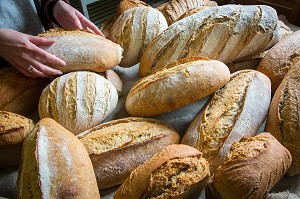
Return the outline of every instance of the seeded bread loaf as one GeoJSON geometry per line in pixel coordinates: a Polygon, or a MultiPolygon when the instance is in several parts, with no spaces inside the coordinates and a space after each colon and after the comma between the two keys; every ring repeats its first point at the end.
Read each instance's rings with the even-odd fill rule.
{"type": "Polygon", "coordinates": [[[140,165],[150,158],[156,153],[168,145],[173,144],[178,144],[180,138],[178,133],[170,126],[156,119],[136,118],[130,117],[132,118],[125,118],[111,121],[93,128],[83,133],[78,135],[78,137],[85,146],[92,161],[96,176],[99,189],[102,189],[114,186],[123,183],[124,181],[136,167],[140,165]]]}
{"type": "Polygon", "coordinates": [[[177,19],[187,11],[191,9],[207,5],[209,1],[210,0],[170,0],[158,6],[157,9],[162,12],[166,19],[168,23],[168,25],[170,25],[176,21],[177,21],[177,19]]]}
{"type": "Polygon", "coordinates": [[[37,110],[39,98],[43,90],[50,82],[50,80],[46,78],[32,78],[26,77],[15,69],[13,68],[2,68],[0,71],[0,110],[16,113],[25,116],[27,116],[37,110]]]}
{"type": "Polygon", "coordinates": [[[124,50],[123,57],[119,65],[123,67],[129,67],[134,65],[140,62],[140,59],[145,49],[155,36],[159,34],[168,27],[166,20],[162,14],[157,10],[153,8],[144,6],[142,7],[135,7],[130,9],[126,11],[116,19],[112,28],[111,29],[110,39],[115,42],[121,45],[124,50]]]}
{"type": "Polygon", "coordinates": [[[211,191],[217,198],[222,199],[243,198],[252,199],[265,198],[267,194],[282,177],[290,165],[292,160],[291,156],[288,150],[277,141],[273,136],[268,133],[262,133],[254,137],[245,137],[239,142],[234,142],[227,156],[226,160],[216,171],[209,183],[209,187],[211,191]]]}
{"type": "Polygon", "coordinates": [[[167,64],[182,58],[194,56],[204,56],[213,59],[222,61],[226,64],[244,57],[259,53],[265,51],[278,42],[280,35],[280,28],[276,11],[272,7],[261,5],[252,6],[234,5],[221,6],[213,7],[194,14],[176,22],[170,26],[163,32],[153,39],[146,49],[141,59],[140,68],[140,76],[144,77],[152,73],[156,70],[163,67],[167,64]]]}
{"type": "Polygon", "coordinates": [[[271,98],[271,87],[270,80],[263,74],[257,71],[251,70],[244,70],[232,74],[231,79],[225,86],[214,93],[195,118],[188,128],[181,142],[182,144],[186,144],[196,148],[203,153],[203,157],[207,159],[210,165],[210,170],[212,174],[217,167],[223,163],[232,143],[239,140],[245,136],[254,136],[262,125],[267,115],[271,98]]]}
{"type": "Polygon", "coordinates": [[[21,157],[22,153],[22,148],[23,142],[26,136],[32,129],[34,125],[32,120],[18,114],[13,113],[4,111],[0,111],[0,168],[11,166],[16,166],[20,164],[21,157]]]}
{"type": "Polygon", "coordinates": [[[48,52],[60,58],[66,62],[66,66],[62,67],[54,65],[50,63],[44,63],[49,66],[60,70],[64,72],[81,71],[85,71],[102,72],[112,68],[120,63],[122,56],[122,48],[117,44],[105,38],[87,31],[75,29],[74,30],[54,29],[49,30],[49,31],[39,34],[40,37],[50,38],[56,41],[50,46],[39,46],[48,52]]]}
{"type": "Polygon", "coordinates": [[[133,116],[149,117],[162,114],[179,108],[199,100],[213,93],[227,83],[230,78],[230,72],[226,65],[221,62],[201,57],[193,57],[180,60],[171,64],[152,74],[139,80],[131,89],[126,99],[125,107],[128,113],[133,116]]]}
{"type": "Polygon", "coordinates": [[[53,120],[49,118],[46,118],[39,121],[31,132],[26,138],[24,142],[21,166],[20,167],[17,183],[18,193],[18,198],[79,198],[100,198],[95,176],[91,161],[82,143],[70,132],[53,120]]]}
{"type": "Polygon", "coordinates": [[[136,168],[114,194],[115,199],[155,198],[174,198],[185,199],[197,198],[201,191],[205,187],[209,177],[209,170],[207,161],[201,157],[201,153],[192,147],[184,145],[174,145],[166,146],[166,148],[156,154],[142,165],[136,168]]]}
{"type": "Polygon", "coordinates": [[[53,119],[70,131],[75,134],[78,134],[101,123],[112,113],[116,106],[118,101],[118,95],[116,90],[112,83],[107,80],[100,75],[92,72],[81,71],[79,72],[72,72],[59,77],[54,80],[45,88],[40,97],[39,106],[39,110],[38,108],[40,118],[44,118],[48,117],[53,119]]]}
{"type": "Polygon", "coordinates": [[[295,175],[300,174],[300,135],[299,131],[300,127],[300,88],[300,62],[292,67],[283,80],[273,96],[272,101],[269,112],[265,130],[269,132],[277,138],[290,152],[293,160],[291,165],[287,173],[290,175],[295,175]]]}
{"type": "Polygon", "coordinates": [[[295,64],[300,62],[300,30],[288,35],[271,48],[266,55],[261,61],[258,66],[257,70],[265,74],[270,78],[272,85],[272,93],[274,94],[279,85],[284,77],[287,73],[290,68],[295,64]]]}

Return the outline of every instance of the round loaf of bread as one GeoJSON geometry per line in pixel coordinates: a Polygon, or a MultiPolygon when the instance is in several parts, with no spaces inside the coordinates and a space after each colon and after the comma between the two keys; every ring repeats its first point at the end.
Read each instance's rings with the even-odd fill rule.
{"type": "Polygon", "coordinates": [[[167,23],[163,15],[157,10],[153,8],[144,6],[142,7],[135,7],[128,10],[118,17],[111,29],[111,33],[110,37],[112,41],[117,43],[121,45],[124,50],[123,57],[119,65],[123,67],[129,67],[134,65],[138,63],[145,49],[155,36],[159,34],[168,27],[167,23]]]}
{"type": "Polygon", "coordinates": [[[117,190],[114,195],[115,199],[151,198],[167,198],[190,199],[198,198],[199,195],[206,185],[209,177],[209,169],[207,161],[201,157],[201,153],[194,148],[186,145],[180,145],[174,144],[166,147],[144,163],[135,169],[121,186],[117,190]]]}
{"type": "Polygon", "coordinates": [[[116,107],[118,100],[118,95],[116,90],[112,83],[96,73],[81,71],[83,72],[74,72],[58,77],[45,88],[40,98],[39,105],[39,109],[38,109],[40,118],[52,118],[67,129],[75,134],[77,134],[97,125],[104,121],[112,112],[116,107]]]}
{"type": "Polygon", "coordinates": [[[170,126],[156,119],[144,118],[135,118],[131,117],[108,122],[95,127],[77,136],[85,146],[92,161],[94,168],[99,189],[102,189],[114,186],[123,183],[126,178],[130,175],[131,171],[168,145],[173,144],[178,144],[180,139],[179,134],[170,126]]]}
{"type": "Polygon", "coordinates": [[[245,137],[238,142],[234,142],[231,147],[226,160],[216,171],[210,180],[209,187],[214,196],[219,199],[224,199],[243,198],[252,199],[265,198],[267,194],[273,187],[283,176],[290,165],[292,160],[291,156],[288,150],[283,146],[269,133],[262,133],[254,137],[245,137]]]}
{"type": "Polygon", "coordinates": [[[44,118],[39,121],[28,135],[24,141],[21,164],[19,169],[19,173],[17,182],[18,194],[18,198],[87,198],[100,199],[100,196],[92,164],[90,159],[82,143],[70,132],[52,119],[48,118],[44,118]]]}
{"type": "Polygon", "coordinates": [[[45,63],[46,65],[60,70],[63,72],[81,71],[85,71],[102,72],[112,68],[120,63],[122,56],[122,48],[117,44],[105,38],[90,32],[83,30],[73,29],[69,30],[59,29],[52,29],[48,31],[38,35],[41,37],[50,38],[56,41],[55,43],[49,46],[39,46],[48,52],[65,61],[66,65],[63,67],[54,65],[51,63],[45,63]]]}
{"type": "Polygon", "coordinates": [[[150,75],[139,80],[131,89],[126,99],[125,106],[128,113],[133,116],[149,117],[159,115],[177,109],[201,99],[213,93],[227,83],[230,78],[230,73],[228,67],[221,62],[200,57],[191,57],[193,58],[188,58],[177,61],[150,75]]]}
{"type": "Polygon", "coordinates": [[[215,92],[203,107],[188,128],[181,142],[182,144],[186,144],[196,148],[203,153],[203,157],[207,159],[209,163],[211,173],[213,173],[218,166],[224,162],[226,155],[229,151],[230,147],[234,141],[238,141],[245,136],[254,136],[262,125],[267,115],[271,99],[271,86],[270,81],[266,75],[254,70],[244,70],[232,74],[231,79],[224,87],[215,92]]]}
{"type": "Polygon", "coordinates": [[[290,69],[283,80],[273,96],[266,125],[265,131],[269,132],[277,138],[290,152],[292,156],[292,163],[290,167],[287,172],[290,175],[295,175],[300,174],[300,131],[299,133],[300,125],[300,65],[299,61],[294,67],[290,69]]]}
{"type": "Polygon", "coordinates": [[[167,64],[182,58],[194,56],[202,56],[221,61],[226,64],[238,59],[265,51],[274,45],[279,40],[280,32],[280,27],[277,15],[276,10],[268,6],[262,5],[249,6],[237,5],[227,5],[209,8],[178,21],[173,24],[156,37],[152,41],[145,50],[140,62],[140,76],[144,77],[163,67],[167,64]]]}
{"type": "Polygon", "coordinates": [[[272,85],[272,93],[274,94],[276,90],[280,84],[282,80],[287,73],[295,64],[300,63],[300,30],[288,35],[271,48],[263,59],[262,59],[257,68],[257,70],[265,74],[270,78],[272,85]]]}

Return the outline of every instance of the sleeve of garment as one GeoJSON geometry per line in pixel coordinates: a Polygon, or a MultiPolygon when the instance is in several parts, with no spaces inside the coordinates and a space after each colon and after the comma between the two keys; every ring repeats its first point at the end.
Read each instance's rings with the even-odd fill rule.
{"type": "MultiPolygon", "coordinates": [[[[53,8],[56,2],[60,0],[41,0],[41,8],[43,17],[50,22],[52,22],[59,26],[60,26],[56,19],[54,18],[53,13],[53,8]]],[[[66,3],[70,3],[69,2],[68,0],[62,0],[65,1],[66,3]]]]}

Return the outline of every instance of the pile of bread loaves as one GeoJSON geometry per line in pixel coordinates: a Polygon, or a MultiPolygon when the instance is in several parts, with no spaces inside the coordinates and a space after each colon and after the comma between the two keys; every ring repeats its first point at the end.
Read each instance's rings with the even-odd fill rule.
{"type": "MultiPolygon", "coordinates": [[[[238,198],[264,198],[285,173],[292,176],[300,173],[300,31],[292,32],[280,22],[274,9],[263,5],[231,5],[219,6],[207,0],[171,0],[155,8],[137,0],[122,0],[114,17],[103,23],[102,29],[108,39],[87,31],[54,29],[40,34],[41,37],[52,38],[57,42],[43,49],[66,61],[67,65],[61,69],[65,74],[51,81],[46,79],[31,79],[23,76],[13,69],[2,69],[0,73],[0,168],[20,165],[17,184],[18,198],[100,198],[99,190],[120,185],[113,198],[198,198],[204,188],[208,197],[225,199],[238,198]],[[208,101],[191,122],[183,137],[169,124],[153,117],[166,114],[208,97],[208,101]],[[126,94],[122,90],[122,81],[113,69],[116,65],[130,67],[139,63],[139,79],[126,94]],[[116,109],[121,95],[126,99],[123,105],[130,117],[106,120],[116,109]],[[27,116],[38,109],[40,119],[36,124],[27,116]],[[265,132],[256,135],[266,118],[265,132]]],[[[46,63],[53,68],[58,67],[50,63],[46,63]]]]}

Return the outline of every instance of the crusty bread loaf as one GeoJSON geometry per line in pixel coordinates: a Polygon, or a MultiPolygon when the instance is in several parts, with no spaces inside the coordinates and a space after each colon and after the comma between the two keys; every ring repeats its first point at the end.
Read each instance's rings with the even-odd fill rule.
{"type": "Polygon", "coordinates": [[[272,85],[272,93],[274,94],[279,85],[286,74],[291,67],[296,64],[300,62],[300,30],[299,30],[291,34],[290,34],[280,41],[270,49],[266,55],[261,61],[257,69],[259,71],[265,74],[270,78],[272,85]]]}
{"type": "Polygon", "coordinates": [[[20,164],[21,157],[22,153],[22,149],[23,141],[28,133],[31,131],[34,125],[32,120],[20,115],[13,113],[4,111],[0,111],[0,168],[11,166],[16,166],[20,164]]]}
{"type": "Polygon", "coordinates": [[[140,7],[145,6],[150,7],[150,5],[142,1],[138,0],[122,0],[117,7],[117,16],[119,16],[125,12],[126,11],[132,8],[136,7],[140,7]]]}
{"type": "Polygon", "coordinates": [[[156,119],[139,118],[135,118],[125,118],[111,121],[93,128],[83,133],[78,135],[78,137],[85,146],[92,161],[97,179],[98,187],[101,189],[111,187],[123,183],[124,181],[136,167],[140,165],[150,158],[156,153],[168,145],[173,144],[178,144],[180,138],[178,133],[170,126],[156,119]]]}
{"type": "Polygon", "coordinates": [[[162,12],[166,19],[169,25],[170,25],[176,21],[177,21],[178,18],[187,11],[191,9],[207,5],[209,1],[210,0],[170,0],[158,6],[157,9],[162,12]]]}
{"type": "Polygon", "coordinates": [[[211,97],[195,118],[188,128],[181,142],[182,144],[186,144],[196,148],[203,153],[203,157],[207,159],[210,165],[210,170],[212,174],[217,167],[223,163],[232,143],[239,140],[244,136],[251,136],[255,135],[263,123],[267,115],[271,97],[271,87],[270,80],[263,74],[257,71],[251,70],[244,70],[232,74],[230,82],[220,89],[213,95],[211,97]]]}
{"type": "Polygon", "coordinates": [[[181,58],[195,56],[203,56],[222,61],[226,64],[238,59],[265,51],[278,41],[280,34],[280,28],[276,11],[272,7],[261,5],[252,6],[234,5],[213,7],[202,11],[185,18],[176,22],[155,38],[147,47],[141,59],[140,66],[140,76],[146,76],[169,63],[181,58]]]}
{"type": "Polygon", "coordinates": [[[290,175],[295,175],[300,173],[300,132],[299,134],[300,126],[300,74],[300,62],[292,67],[285,77],[276,91],[272,99],[267,121],[265,131],[269,132],[277,138],[290,152],[293,160],[291,165],[287,173],[290,175]]]}
{"type": "Polygon", "coordinates": [[[56,41],[50,46],[39,46],[42,48],[52,54],[60,58],[66,62],[66,66],[62,67],[54,65],[50,63],[45,63],[51,67],[56,68],[64,72],[79,71],[87,71],[102,72],[112,68],[120,63],[122,56],[122,48],[117,44],[105,38],[87,31],[75,29],[70,30],[58,29],[52,29],[48,31],[38,35],[41,37],[50,38],[56,41]]]}
{"type": "Polygon", "coordinates": [[[121,96],[123,93],[123,83],[119,76],[114,70],[110,69],[111,70],[104,71],[106,72],[98,73],[112,83],[115,87],[118,93],[118,96],[121,96]]]}
{"type": "Polygon", "coordinates": [[[232,146],[226,160],[216,171],[209,183],[209,187],[212,192],[217,198],[222,199],[243,198],[252,199],[265,198],[267,194],[277,182],[281,179],[291,163],[292,159],[288,150],[282,146],[270,133],[262,133],[254,137],[245,137],[239,142],[235,142],[232,146]]]}
{"type": "Polygon", "coordinates": [[[141,116],[143,117],[159,115],[179,108],[199,100],[213,93],[227,83],[230,78],[230,72],[226,65],[221,62],[201,57],[193,57],[187,58],[172,63],[150,75],[139,80],[131,89],[126,99],[125,106],[128,113],[133,116],[141,116]]]}
{"type": "Polygon", "coordinates": [[[100,198],[95,176],[91,161],[82,143],[70,132],[50,118],[46,118],[39,121],[31,132],[24,141],[22,160],[17,181],[18,193],[18,198],[76,198],[80,199],[85,198],[100,198]]]}
{"type": "Polygon", "coordinates": [[[153,198],[176,198],[180,199],[187,198],[185,199],[197,198],[201,191],[205,187],[209,177],[209,170],[207,161],[203,158],[201,158],[201,153],[192,147],[184,145],[178,145],[174,144],[166,147],[161,151],[156,154],[142,165],[136,168],[119,188],[115,193],[114,198],[117,199],[153,198]]]}
{"type": "Polygon", "coordinates": [[[162,14],[157,10],[153,8],[144,6],[142,7],[135,7],[128,10],[118,17],[115,22],[111,30],[110,39],[115,42],[121,45],[124,50],[123,57],[119,65],[123,67],[129,67],[134,65],[138,63],[145,49],[155,36],[159,34],[168,27],[166,20],[162,14]]]}
{"type": "Polygon", "coordinates": [[[40,118],[44,118],[48,117],[53,119],[70,131],[75,134],[80,133],[101,123],[112,113],[116,106],[118,101],[118,95],[116,90],[112,83],[107,80],[100,75],[92,72],[80,71],[82,72],[72,72],[59,77],[54,80],[45,88],[40,97],[39,106],[38,110],[40,118]]]}
{"type": "Polygon", "coordinates": [[[0,110],[8,111],[19,114],[24,116],[28,116],[36,110],[38,106],[38,100],[43,90],[50,82],[50,80],[45,78],[32,78],[26,77],[15,69],[13,68],[2,68],[0,71],[0,110]]]}

